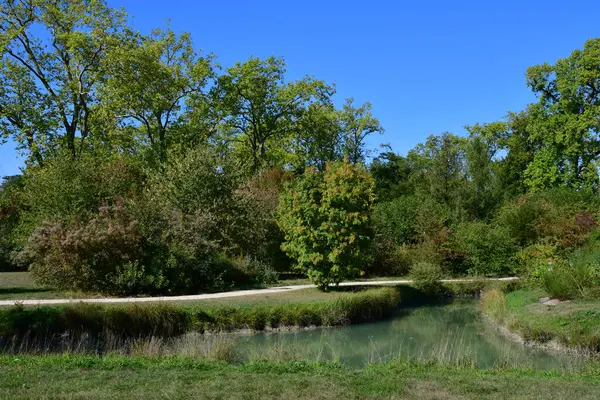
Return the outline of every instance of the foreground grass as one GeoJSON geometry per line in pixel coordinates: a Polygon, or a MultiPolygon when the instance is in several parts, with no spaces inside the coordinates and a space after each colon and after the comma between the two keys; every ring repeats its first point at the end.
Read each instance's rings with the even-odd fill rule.
{"type": "Polygon", "coordinates": [[[507,294],[496,291],[487,292],[482,299],[482,309],[491,317],[508,328],[511,332],[515,332],[525,340],[545,344],[558,344],[574,350],[586,352],[600,352],[600,300],[575,300],[554,305],[545,305],[539,302],[540,298],[548,296],[543,292],[535,290],[518,290],[507,294]]]}
{"type": "Polygon", "coordinates": [[[600,380],[597,369],[578,373],[536,372],[528,370],[483,370],[435,365],[395,363],[373,365],[361,370],[354,370],[334,364],[320,364],[300,362],[257,362],[241,365],[232,365],[181,358],[146,358],[65,356],[25,357],[0,357],[0,398],[23,399],[162,399],[166,398],[189,399],[273,399],[278,398],[331,399],[350,398],[478,399],[483,398],[500,399],[513,398],[542,399],[565,398],[595,399],[600,390],[600,380]]]}

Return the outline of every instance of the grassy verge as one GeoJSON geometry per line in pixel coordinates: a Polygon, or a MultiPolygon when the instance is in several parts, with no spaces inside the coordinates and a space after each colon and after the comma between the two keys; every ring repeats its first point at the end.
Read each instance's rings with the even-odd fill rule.
{"type": "Polygon", "coordinates": [[[327,399],[352,398],[479,399],[527,398],[532,399],[565,398],[594,399],[600,390],[600,382],[597,369],[575,373],[537,372],[526,370],[484,370],[436,365],[393,363],[373,365],[361,370],[354,370],[333,364],[320,364],[300,362],[257,362],[241,365],[232,365],[181,358],[156,359],[148,358],[61,356],[36,357],[26,357],[0,357],[0,398],[26,398],[113,399],[120,398],[143,399],[173,398],[182,399],[202,398],[261,399],[284,398],[327,399]]]}
{"type": "Polygon", "coordinates": [[[14,299],[18,300],[29,299],[51,299],[58,298],[87,297],[95,297],[91,294],[69,292],[57,290],[53,288],[37,285],[28,272],[0,272],[0,300],[9,300],[14,299]]]}
{"type": "Polygon", "coordinates": [[[546,295],[543,291],[519,290],[505,294],[498,290],[492,290],[485,293],[481,303],[483,311],[500,324],[504,325],[509,331],[516,333],[526,341],[542,344],[555,345],[583,352],[600,352],[600,300],[583,300],[564,302],[553,305],[544,305],[538,300],[546,295]]]}
{"type": "Polygon", "coordinates": [[[127,337],[168,337],[182,334],[187,332],[230,331],[241,329],[263,330],[267,328],[278,328],[284,326],[333,326],[379,320],[391,315],[397,307],[400,301],[398,291],[393,288],[377,288],[354,293],[345,293],[327,301],[249,304],[233,306],[205,306],[198,304],[185,305],[159,304],[131,304],[120,306],[105,306],[94,304],[79,304],[52,307],[46,306],[25,308],[20,306],[0,309],[0,338],[26,338],[30,340],[38,340],[69,332],[96,336],[127,337]]]}

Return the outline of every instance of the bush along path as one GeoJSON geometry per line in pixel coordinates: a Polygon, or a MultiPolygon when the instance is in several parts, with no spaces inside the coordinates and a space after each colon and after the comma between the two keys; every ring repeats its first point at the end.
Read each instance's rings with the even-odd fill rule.
{"type": "MultiPolygon", "coordinates": [[[[50,299],[3,300],[0,301],[0,306],[25,305],[31,306],[40,305],[51,305],[75,303],[128,303],[161,302],[188,301],[216,299],[246,296],[266,294],[265,295],[312,288],[316,288],[316,285],[308,284],[302,285],[293,285],[283,286],[261,289],[253,289],[203,294],[194,295],[155,297],[135,297],[113,298],[94,298],[50,299]]],[[[410,284],[415,281],[406,279],[408,280],[391,280],[369,281],[343,282],[338,285],[346,287],[359,286],[373,286],[410,284]]],[[[452,283],[490,281],[511,281],[520,279],[516,277],[507,277],[505,278],[465,279],[445,279],[440,281],[444,283],[452,283]]]]}

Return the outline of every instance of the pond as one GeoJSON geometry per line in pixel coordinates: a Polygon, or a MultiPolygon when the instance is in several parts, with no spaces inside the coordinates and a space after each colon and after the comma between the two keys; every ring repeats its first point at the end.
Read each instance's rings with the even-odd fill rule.
{"type": "Polygon", "coordinates": [[[397,358],[421,361],[435,361],[454,364],[473,364],[481,369],[497,366],[545,369],[574,367],[582,363],[581,359],[565,354],[537,348],[526,347],[503,336],[479,316],[476,300],[468,300],[440,306],[432,306],[401,310],[395,318],[380,322],[336,328],[321,328],[306,330],[258,333],[246,335],[236,335],[236,349],[251,359],[263,358],[304,359],[323,361],[336,361],[354,367],[361,367],[368,363],[389,361],[397,358]]]}

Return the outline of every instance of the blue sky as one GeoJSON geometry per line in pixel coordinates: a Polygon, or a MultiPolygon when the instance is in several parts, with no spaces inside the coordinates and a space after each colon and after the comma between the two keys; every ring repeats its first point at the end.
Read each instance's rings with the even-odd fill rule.
{"type": "MultiPolygon", "coordinates": [[[[599,36],[600,2],[596,1],[417,1],[223,1],[172,0],[166,1],[108,0],[111,6],[124,7],[131,16],[133,25],[142,32],[164,25],[169,18],[173,30],[190,32],[198,48],[217,54],[219,63],[226,67],[252,56],[283,56],[287,63],[289,80],[309,74],[336,85],[338,105],[347,97],[354,97],[357,102],[371,101],[373,112],[385,128],[385,134],[369,139],[371,147],[388,142],[396,152],[403,154],[430,135],[448,131],[464,135],[463,126],[477,122],[489,122],[503,118],[508,110],[519,110],[535,99],[525,85],[524,72],[529,66],[567,56],[573,49],[582,47],[586,39],[599,36]]],[[[0,146],[0,176],[17,173],[21,163],[11,142],[0,146]]]]}

